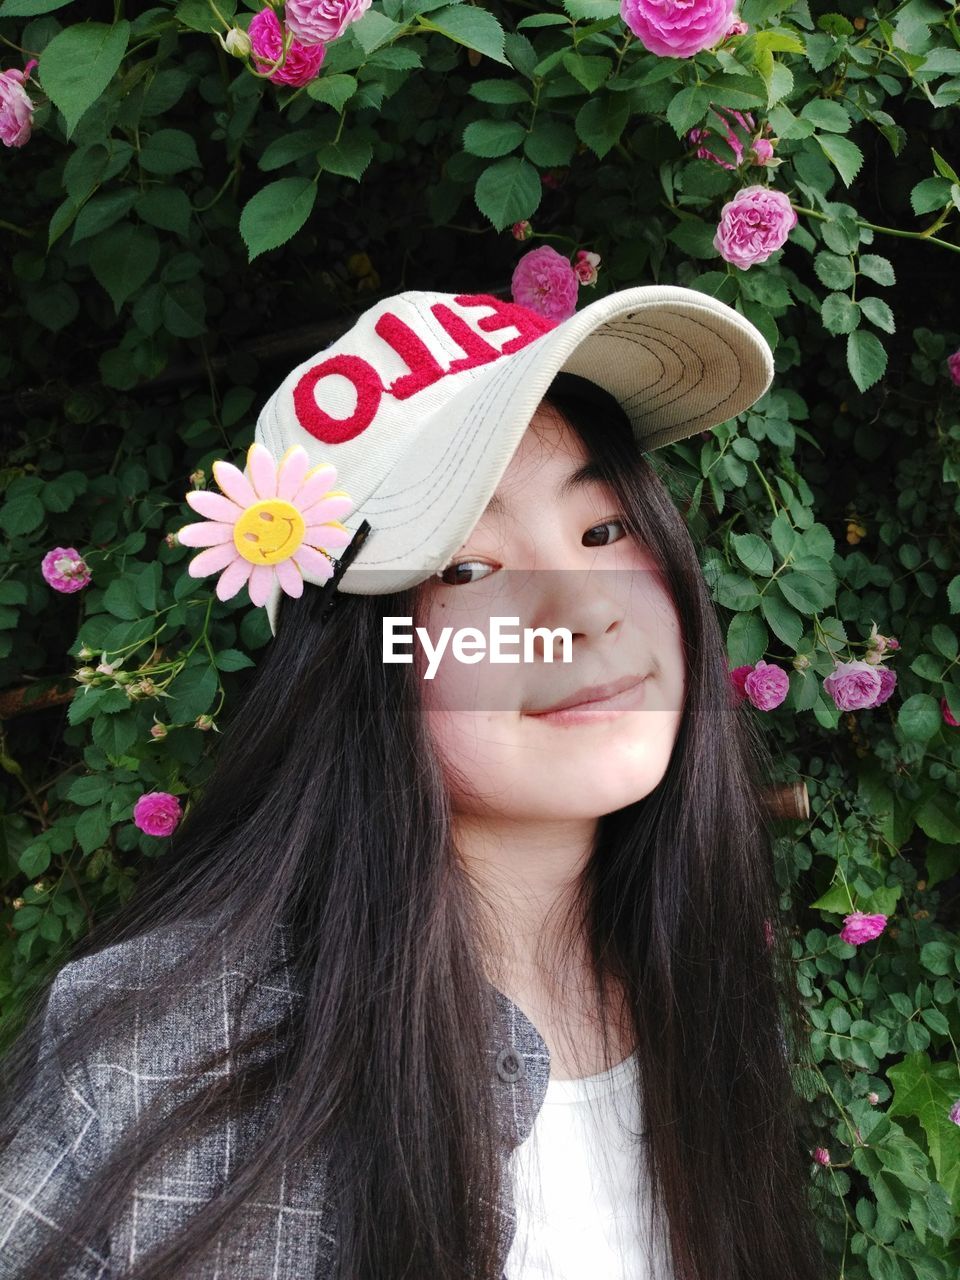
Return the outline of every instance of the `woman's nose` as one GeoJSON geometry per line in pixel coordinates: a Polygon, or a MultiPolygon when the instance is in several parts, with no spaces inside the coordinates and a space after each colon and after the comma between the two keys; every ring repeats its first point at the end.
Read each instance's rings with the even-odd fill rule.
{"type": "MultiPolygon", "coordinates": [[[[543,570],[531,575],[530,589],[536,593],[536,606],[533,611],[533,620],[525,624],[553,633],[561,628],[569,629],[574,645],[581,645],[618,632],[625,614],[629,576],[624,571],[594,570],[543,570]]],[[[544,656],[544,637],[536,636],[535,650],[544,656]]],[[[559,637],[552,640],[555,655],[561,649],[559,637]]]]}

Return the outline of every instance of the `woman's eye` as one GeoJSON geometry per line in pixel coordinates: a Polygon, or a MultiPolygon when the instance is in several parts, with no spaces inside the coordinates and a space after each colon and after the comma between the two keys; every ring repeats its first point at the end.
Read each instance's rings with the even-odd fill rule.
{"type": "Polygon", "coordinates": [[[626,529],[623,521],[615,518],[592,527],[584,536],[585,539],[589,539],[591,535],[608,528],[612,525],[617,526],[621,529],[621,534],[617,537],[608,538],[601,542],[592,541],[586,542],[586,545],[597,546],[609,545],[612,542],[618,541],[620,537],[626,536],[626,529]]]}
{"type": "Polygon", "coordinates": [[[447,566],[444,570],[437,572],[436,576],[447,585],[457,585],[474,582],[480,580],[479,578],[466,576],[472,568],[493,570],[494,566],[478,561],[464,561],[447,566]]]}

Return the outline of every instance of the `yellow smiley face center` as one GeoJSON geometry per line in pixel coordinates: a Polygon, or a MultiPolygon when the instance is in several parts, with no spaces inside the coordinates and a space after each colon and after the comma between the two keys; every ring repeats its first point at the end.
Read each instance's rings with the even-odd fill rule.
{"type": "Polygon", "coordinates": [[[253,564],[264,565],[274,564],[292,555],[302,542],[306,526],[301,512],[289,502],[279,499],[268,499],[253,504],[237,519],[234,529],[234,542],[239,554],[253,564]]]}

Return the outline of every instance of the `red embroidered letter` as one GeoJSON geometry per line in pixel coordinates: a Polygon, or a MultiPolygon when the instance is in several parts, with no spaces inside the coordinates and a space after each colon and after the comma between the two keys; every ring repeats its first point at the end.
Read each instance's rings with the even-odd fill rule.
{"type": "Polygon", "coordinates": [[[496,332],[507,326],[514,326],[518,331],[518,336],[507,341],[501,349],[501,354],[509,354],[520,349],[555,327],[560,322],[554,322],[514,302],[501,300],[489,294],[457,295],[454,301],[463,306],[489,306],[494,308],[494,314],[478,320],[478,327],[485,332],[496,332]]]}
{"type": "Polygon", "coordinates": [[[432,312],[450,337],[454,339],[468,355],[455,359],[447,369],[446,373],[456,373],[488,363],[499,358],[501,352],[482,338],[456,313],[444,303],[436,303],[431,306],[432,312]]]}
{"type": "Polygon", "coordinates": [[[396,379],[387,390],[398,400],[404,400],[439,381],[444,375],[444,371],[426,346],[414,331],[393,313],[385,312],[376,320],[375,331],[406,363],[411,372],[396,379]]]}
{"type": "Polygon", "coordinates": [[[311,368],[300,378],[293,392],[293,401],[296,415],[301,425],[314,437],[326,444],[339,444],[353,439],[369,426],[378,409],[383,389],[376,371],[366,360],[353,355],[341,354],[332,357],[311,368]],[[340,375],[351,381],[356,389],[357,401],[352,415],[345,419],[334,418],[317,405],[314,392],[319,380],[332,375],[340,375]]]}

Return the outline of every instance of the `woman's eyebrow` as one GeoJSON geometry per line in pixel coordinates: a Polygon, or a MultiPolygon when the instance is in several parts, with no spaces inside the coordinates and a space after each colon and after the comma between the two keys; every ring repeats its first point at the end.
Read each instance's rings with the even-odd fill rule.
{"type": "MultiPolygon", "coordinates": [[[[573,492],[595,482],[602,482],[604,478],[597,464],[591,460],[566,475],[556,489],[556,500],[562,500],[573,492]]],[[[495,492],[488,501],[486,509],[488,513],[499,514],[505,514],[508,505],[500,494],[495,492]]]]}

